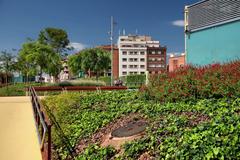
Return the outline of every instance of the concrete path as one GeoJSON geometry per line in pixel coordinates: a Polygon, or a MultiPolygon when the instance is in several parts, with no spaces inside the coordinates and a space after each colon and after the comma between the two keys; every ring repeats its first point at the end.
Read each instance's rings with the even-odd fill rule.
{"type": "Polygon", "coordinates": [[[31,102],[29,97],[0,97],[0,160],[42,160],[39,143],[38,142],[37,134],[32,109],[31,102]]]}

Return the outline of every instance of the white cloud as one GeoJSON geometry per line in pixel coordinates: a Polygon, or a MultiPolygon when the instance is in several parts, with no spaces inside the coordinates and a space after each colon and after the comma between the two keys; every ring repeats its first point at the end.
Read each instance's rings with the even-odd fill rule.
{"type": "Polygon", "coordinates": [[[75,51],[80,51],[88,47],[89,46],[81,43],[75,42],[71,42],[69,45],[70,48],[71,46],[74,50],[75,51]]]}
{"type": "Polygon", "coordinates": [[[184,20],[176,20],[172,22],[172,25],[179,27],[184,27],[185,23],[184,25],[184,20]]]}

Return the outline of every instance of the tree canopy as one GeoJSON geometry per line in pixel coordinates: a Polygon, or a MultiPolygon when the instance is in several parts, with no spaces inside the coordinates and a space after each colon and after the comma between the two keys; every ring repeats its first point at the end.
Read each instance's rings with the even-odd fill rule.
{"type": "Polygon", "coordinates": [[[5,82],[7,83],[9,82],[8,78],[10,73],[14,70],[15,64],[15,57],[12,53],[5,51],[1,51],[0,56],[0,71],[4,73],[5,75],[5,82]]]}
{"type": "Polygon", "coordinates": [[[40,31],[38,38],[38,41],[43,44],[51,46],[54,50],[56,52],[60,54],[64,51],[68,50],[69,49],[68,46],[70,42],[68,38],[67,32],[65,30],[57,28],[53,28],[49,27],[40,31]]]}
{"type": "Polygon", "coordinates": [[[34,69],[38,71],[40,75],[40,79],[42,77],[42,73],[45,72],[51,75],[56,75],[56,72],[60,73],[58,72],[60,71],[56,71],[56,68],[59,68],[59,66],[61,63],[61,59],[59,55],[55,52],[51,46],[39,43],[40,42],[37,41],[33,42],[28,42],[24,44],[23,45],[21,50],[19,54],[19,62],[23,63],[22,67],[27,66],[27,67],[31,67],[31,70],[25,71],[28,72],[35,70],[34,69]]]}
{"type": "Polygon", "coordinates": [[[90,70],[96,73],[96,78],[98,78],[99,74],[109,69],[111,64],[110,53],[99,48],[93,48],[89,49],[86,49],[75,55],[69,56],[68,60],[68,64],[70,68],[70,70],[75,74],[80,72],[78,71],[84,71],[86,72],[90,70]]]}

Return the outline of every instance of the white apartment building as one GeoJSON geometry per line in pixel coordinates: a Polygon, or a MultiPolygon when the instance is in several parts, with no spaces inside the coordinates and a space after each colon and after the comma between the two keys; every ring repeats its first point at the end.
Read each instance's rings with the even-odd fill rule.
{"type": "Polygon", "coordinates": [[[145,74],[148,68],[147,65],[147,48],[150,47],[160,47],[160,45],[159,41],[152,41],[152,38],[149,36],[143,36],[130,35],[126,36],[119,36],[118,42],[119,54],[119,77],[134,74],[145,74]]]}

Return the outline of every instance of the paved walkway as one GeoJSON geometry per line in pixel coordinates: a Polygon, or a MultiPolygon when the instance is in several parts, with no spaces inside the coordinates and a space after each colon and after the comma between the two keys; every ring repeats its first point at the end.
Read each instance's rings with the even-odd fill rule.
{"type": "Polygon", "coordinates": [[[31,103],[29,97],[0,97],[0,160],[42,160],[41,156],[40,147],[38,141],[36,129],[33,114],[31,103]]]}

